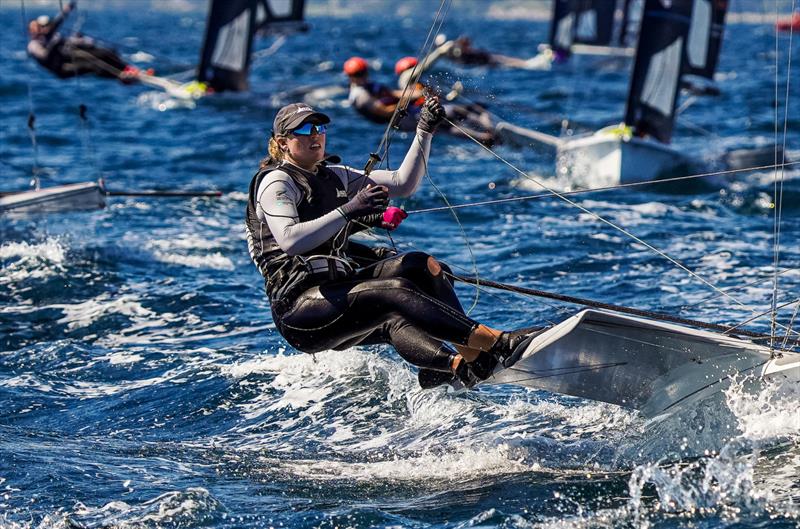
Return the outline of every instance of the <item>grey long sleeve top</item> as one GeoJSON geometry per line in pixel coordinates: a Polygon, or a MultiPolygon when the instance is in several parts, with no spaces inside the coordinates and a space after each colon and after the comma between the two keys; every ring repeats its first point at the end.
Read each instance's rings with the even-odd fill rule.
{"type": "MultiPolygon", "coordinates": [[[[256,212],[259,220],[266,223],[279,246],[289,255],[299,255],[312,250],[331,238],[346,225],[346,220],[338,210],[333,210],[316,219],[300,222],[297,207],[303,197],[303,192],[286,172],[276,169],[264,177],[256,193],[256,212]]],[[[415,137],[400,167],[396,171],[382,170],[375,170],[366,178],[363,171],[344,165],[328,166],[341,180],[350,198],[367,185],[382,185],[388,188],[390,198],[409,196],[415,192],[425,173],[430,149],[432,134],[417,130],[415,137]]]]}

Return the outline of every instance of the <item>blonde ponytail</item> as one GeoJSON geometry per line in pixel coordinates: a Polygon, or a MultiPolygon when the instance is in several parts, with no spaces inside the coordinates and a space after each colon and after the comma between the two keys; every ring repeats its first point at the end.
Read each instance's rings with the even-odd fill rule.
{"type": "Polygon", "coordinates": [[[281,162],[284,160],[284,152],[280,148],[274,136],[269,139],[268,150],[268,156],[261,160],[260,165],[260,169],[263,169],[269,165],[281,162]]]}

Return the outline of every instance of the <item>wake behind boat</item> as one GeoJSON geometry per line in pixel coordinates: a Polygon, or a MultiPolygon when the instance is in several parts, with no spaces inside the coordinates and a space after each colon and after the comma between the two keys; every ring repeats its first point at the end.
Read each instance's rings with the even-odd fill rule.
{"type": "Polygon", "coordinates": [[[768,347],[727,335],[694,329],[679,325],[597,310],[585,310],[535,336],[517,360],[511,359],[508,369],[501,366],[484,384],[511,384],[609,403],[638,411],[647,418],[673,413],[706,399],[718,396],[735,380],[745,380],[748,388],[758,390],[766,381],[783,381],[800,382],[800,353],[773,351],[768,347]]]}

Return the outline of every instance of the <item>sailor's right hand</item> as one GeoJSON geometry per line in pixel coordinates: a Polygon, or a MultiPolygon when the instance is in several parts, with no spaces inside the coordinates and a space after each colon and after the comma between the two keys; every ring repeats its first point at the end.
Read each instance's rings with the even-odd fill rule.
{"type": "Polygon", "coordinates": [[[362,189],[350,200],[339,208],[340,213],[348,220],[352,220],[361,216],[373,213],[381,212],[387,208],[389,200],[388,193],[388,188],[384,186],[375,186],[369,185],[362,189]]]}
{"type": "Polygon", "coordinates": [[[433,133],[446,116],[444,109],[436,96],[431,96],[426,99],[421,111],[418,124],[418,128],[423,131],[433,133]]]}

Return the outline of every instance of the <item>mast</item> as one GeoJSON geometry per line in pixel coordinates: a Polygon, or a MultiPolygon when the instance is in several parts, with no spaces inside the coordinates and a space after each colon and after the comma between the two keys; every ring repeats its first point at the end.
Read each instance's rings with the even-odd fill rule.
{"type": "Polygon", "coordinates": [[[628,39],[629,30],[628,26],[630,22],[630,16],[629,11],[631,7],[631,0],[624,0],[622,7],[622,18],[620,26],[619,39],[619,45],[623,47],[626,45],[627,37],[628,39]]]}
{"type": "Polygon", "coordinates": [[[714,75],[718,62],[724,30],[725,20],[728,4],[728,0],[695,0],[688,40],[686,51],[686,62],[684,66],[684,74],[700,76],[713,81],[714,75]]]}
{"type": "Polygon", "coordinates": [[[242,91],[248,89],[248,74],[256,16],[257,4],[260,0],[210,0],[210,5],[197,79],[206,83],[215,91],[242,91]]]}
{"type": "Polygon", "coordinates": [[[625,123],[633,128],[638,136],[650,135],[662,143],[669,143],[671,139],[680,80],[691,19],[693,0],[673,0],[669,3],[658,0],[646,0],[644,10],[626,108],[625,123]]]}

